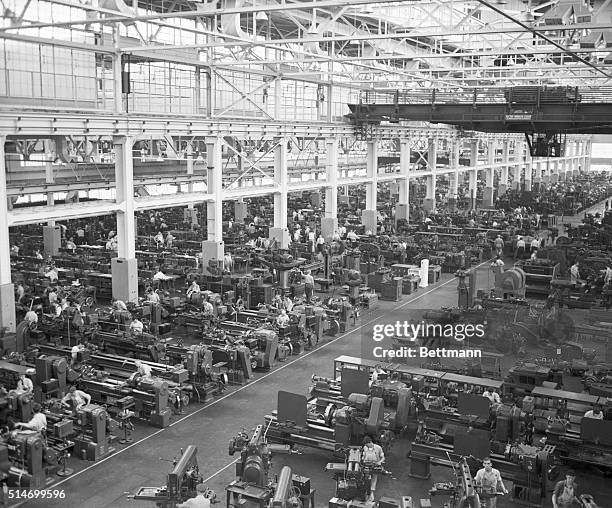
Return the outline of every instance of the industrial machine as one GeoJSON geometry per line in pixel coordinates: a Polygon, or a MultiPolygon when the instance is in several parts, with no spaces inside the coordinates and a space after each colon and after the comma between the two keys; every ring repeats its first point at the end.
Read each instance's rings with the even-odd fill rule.
{"type": "Polygon", "coordinates": [[[251,436],[243,431],[229,441],[229,456],[240,453],[240,457],[236,464],[236,480],[232,481],[226,488],[227,498],[227,506],[236,506],[237,499],[242,503],[238,506],[249,508],[265,508],[278,492],[277,506],[285,506],[281,503],[288,501],[288,495],[287,491],[291,477],[291,469],[282,473],[278,483],[269,480],[269,473],[271,462],[272,452],[283,453],[289,453],[289,446],[283,445],[273,445],[268,443],[263,425],[258,425],[251,436]],[[277,487],[281,484],[282,478],[282,486],[280,492],[277,487]]]}
{"type": "Polygon", "coordinates": [[[450,497],[450,504],[449,508],[479,508],[482,506],[479,494],[478,492],[466,458],[462,457],[458,463],[451,463],[455,476],[455,482],[447,482],[435,483],[428,493],[433,496],[443,495],[450,497]]]}
{"type": "MultiPolygon", "coordinates": [[[[179,504],[187,500],[196,496],[196,486],[202,483],[202,477],[200,473],[197,458],[197,446],[189,445],[184,451],[181,449],[180,455],[172,460],[173,464],[173,468],[167,476],[166,485],[159,487],[142,487],[138,489],[137,493],[129,497],[135,500],[148,501],[154,502],[157,507],[162,508],[174,508],[179,504]]],[[[214,491],[206,494],[211,499],[215,498],[214,491]]]]}

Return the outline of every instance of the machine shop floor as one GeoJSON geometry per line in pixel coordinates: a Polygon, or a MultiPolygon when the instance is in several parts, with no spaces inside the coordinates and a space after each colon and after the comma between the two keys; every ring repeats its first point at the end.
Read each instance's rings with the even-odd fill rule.
{"type": "MultiPolygon", "coordinates": [[[[248,430],[263,422],[266,413],[276,408],[277,393],[279,389],[305,393],[310,383],[312,374],[331,376],[333,368],[333,359],[343,354],[359,354],[360,324],[345,334],[325,339],[323,345],[311,352],[300,355],[280,364],[271,372],[257,375],[252,382],[202,406],[196,406],[195,412],[181,420],[177,420],[166,429],[156,430],[139,424],[140,433],[149,431],[147,435],[135,435],[136,440],[131,446],[117,445],[117,452],[103,461],[89,464],[70,478],[55,483],[54,488],[66,489],[66,500],[44,501],[45,507],[66,506],[94,508],[111,507],[149,507],[153,505],[127,499],[125,493],[134,493],[141,485],[155,486],[164,484],[166,473],[172,468],[171,459],[190,443],[198,446],[198,461],[202,475],[210,479],[207,483],[224,499],[224,487],[234,479],[232,462],[233,458],[228,456],[228,440],[242,429],[248,430]]],[[[440,281],[411,295],[406,295],[401,302],[380,302],[378,309],[361,315],[362,324],[383,315],[390,310],[403,307],[436,309],[442,305],[453,306],[457,301],[456,280],[452,274],[443,274],[440,281]]],[[[296,472],[313,478],[312,484],[317,490],[317,507],[325,505],[332,493],[333,479],[325,474],[316,475],[323,470],[309,458],[317,456],[308,449],[304,455],[292,457],[279,456],[274,459],[275,467],[281,467],[285,460],[298,460],[302,466],[296,466],[296,472]]],[[[487,262],[480,267],[480,278],[486,284],[488,267],[487,262]]],[[[42,502],[31,501],[24,506],[43,506],[42,502]]],[[[70,467],[78,467],[83,461],[71,461],[70,467]]]]}
{"type": "MultiPolygon", "coordinates": [[[[149,502],[140,502],[128,499],[126,493],[133,493],[141,486],[158,486],[163,485],[173,457],[189,444],[198,446],[198,464],[208,486],[214,489],[225,506],[225,486],[234,479],[233,457],[228,456],[228,441],[242,429],[249,430],[263,422],[263,415],[276,408],[277,391],[281,389],[304,394],[310,385],[312,373],[331,377],[334,357],[344,354],[359,356],[360,330],[359,325],[347,333],[334,338],[325,339],[323,345],[311,352],[294,357],[271,372],[257,375],[252,382],[202,406],[195,406],[195,412],[159,431],[140,424],[136,440],[131,446],[117,445],[117,452],[103,461],[87,465],[71,477],[53,484],[48,488],[60,488],[66,491],[66,499],[42,502],[30,501],[20,506],[111,508],[137,508],[154,506],[149,502]]],[[[433,466],[431,480],[416,480],[408,476],[408,463],[409,439],[402,439],[395,442],[388,458],[387,468],[394,476],[381,479],[378,494],[390,496],[411,495],[417,500],[425,497],[433,482],[452,480],[452,470],[433,466]]],[[[302,455],[278,455],[273,458],[273,471],[278,473],[283,465],[291,465],[295,473],[310,477],[312,486],[316,489],[316,508],[325,507],[334,493],[334,480],[324,469],[326,464],[335,460],[329,454],[305,448],[302,455]]],[[[440,282],[414,294],[405,296],[401,302],[380,302],[379,308],[361,317],[362,324],[400,308],[437,308],[457,305],[456,279],[450,274],[443,274],[440,282]]],[[[600,500],[612,495],[612,484],[593,476],[584,479],[578,476],[583,491],[593,493],[600,500]]],[[[478,287],[485,288],[493,284],[488,261],[479,266],[478,287]]],[[[500,498],[498,508],[515,506],[510,499],[500,498]]],[[[508,355],[504,362],[504,370],[512,365],[515,359],[508,355]]],[[[442,507],[444,498],[433,498],[433,506],[442,507]]],[[[75,468],[85,463],[74,460],[70,465],[75,468]]],[[[549,498],[545,506],[551,506],[549,498]]]]}

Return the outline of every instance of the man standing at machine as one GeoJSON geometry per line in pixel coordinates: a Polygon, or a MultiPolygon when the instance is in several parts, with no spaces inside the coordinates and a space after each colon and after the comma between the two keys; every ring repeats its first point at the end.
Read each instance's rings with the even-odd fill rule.
{"type": "MultiPolygon", "coordinates": [[[[377,470],[382,470],[385,459],[384,451],[381,446],[373,442],[369,436],[364,437],[364,445],[362,451],[362,457],[361,457],[363,465],[371,467],[377,470]]],[[[373,472],[370,487],[369,501],[373,501],[378,480],[378,473],[373,472]]]]}
{"type": "Polygon", "coordinates": [[[193,498],[191,498],[180,504],[176,505],[177,508],[211,508],[211,504],[210,497],[212,497],[211,492],[206,488],[204,484],[198,484],[196,487],[197,496],[193,498]]]}
{"type": "Polygon", "coordinates": [[[578,486],[575,482],[575,473],[569,470],[566,474],[566,479],[562,480],[557,483],[553,492],[552,499],[553,508],[571,508],[575,506],[580,506],[583,504],[579,501],[578,486]]]}
{"type": "Polygon", "coordinates": [[[480,497],[484,508],[496,508],[497,504],[497,494],[506,494],[508,493],[502,480],[499,470],[492,467],[492,460],[487,456],[483,461],[483,467],[477,473],[474,479],[478,489],[479,487],[480,497]]]}

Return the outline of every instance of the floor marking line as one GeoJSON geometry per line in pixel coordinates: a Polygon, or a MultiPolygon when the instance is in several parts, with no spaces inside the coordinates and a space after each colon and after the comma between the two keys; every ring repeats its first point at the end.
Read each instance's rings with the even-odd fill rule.
{"type": "MultiPolygon", "coordinates": [[[[69,481],[105,462],[110,459],[118,456],[124,452],[154,437],[177,424],[189,418],[246,389],[303,359],[331,345],[345,337],[365,327],[382,316],[377,316],[355,328],[323,344],[315,349],[304,354],[289,362],[283,364],[274,370],[263,375],[221,397],[210,402],[195,411],[172,423],[164,429],[160,429],[155,432],[100,460],[64,479],[47,487],[47,489],[51,489],[69,481]]],[[[427,295],[446,285],[455,280],[454,277],[413,298],[389,310],[394,311],[427,295]]],[[[233,462],[213,474],[212,478],[230,466],[233,462]]],[[[474,267],[477,269],[487,262],[486,261],[474,267]]]]}

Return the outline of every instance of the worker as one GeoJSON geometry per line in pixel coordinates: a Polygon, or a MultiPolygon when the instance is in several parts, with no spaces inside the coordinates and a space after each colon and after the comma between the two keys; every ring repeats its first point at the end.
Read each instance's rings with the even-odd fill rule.
{"type": "Polygon", "coordinates": [[[146,378],[151,378],[152,376],[152,369],[149,365],[144,363],[139,360],[135,362],[135,366],[137,367],[137,372],[141,377],[146,378]]]}
{"type": "Polygon", "coordinates": [[[19,379],[17,383],[17,387],[15,391],[21,394],[33,393],[34,388],[32,380],[28,377],[26,373],[22,373],[24,374],[20,374],[19,379]]]}
{"type": "Polygon", "coordinates": [[[212,317],[214,314],[214,308],[211,302],[207,300],[204,300],[202,304],[202,308],[203,314],[206,317],[212,317]]]}
{"type": "Polygon", "coordinates": [[[36,250],[35,253],[35,257],[37,260],[41,260],[44,259],[43,256],[39,250],[36,250]]]}
{"type": "Polygon", "coordinates": [[[498,268],[502,268],[505,266],[504,262],[499,255],[497,255],[495,260],[491,263],[491,268],[493,269],[498,268]]]}
{"type": "Polygon", "coordinates": [[[44,275],[44,276],[48,278],[51,283],[53,283],[57,282],[59,277],[57,268],[56,267],[52,265],[44,275]]]}
{"type": "Polygon", "coordinates": [[[350,230],[347,234],[347,238],[351,243],[351,245],[357,242],[358,238],[358,237],[354,230],[350,230]]]}
{"type": "Polygon", "coordinates": [[[520,235],[517,239],[516,248],[516,254],[515,259],[523,259],[525,251],[525,241],[520,235]]]}
{"type": "Polygon", "coordinates": [[[194,279],[191,284],[187,290],[186,294],[187,298],[191,300],[194,294],[199,294],[201,291],[200,287],[196,280],[194,279]]]}
{"type": "MultiPolygon", "coordinates": [[[[364,439],[364,446],[363,444],[361,459],[363,464],[372,467],[382,467],[385,460],[385,456],[381,446],[372,442],[372,439],[367,435],[364,439]]],[[[377,484],[377,474],[373,472],[370,488],[369,501],[373,501],[375,492],[372,486],[377,484]]]]}
{"type": "Polygon", "coordinates": [[[307,302],[311,302],[310,301],[313,295],[314,289],[314,278],[311,274],[311,270],[307,270],[302,276],[305,286],[305,293],[307,302]]]}
{"type": "Polygon", "coordinates": [[[113,304],[113,309],[116,311],[128,311],[127,306],[122,300],[115,300],[115,301],[113,304]]]}
{"type": "Polygon", "coordinates": [[[584,418],[588,418],[597,419],[603,420],[603,413],[600,406],[595,406],[594,408],[588,411],[584,414],[584,418]]]}
{"type": "Polygon", "coordinates": [[[74,239],[75,238],[71,237],[67,240],[66,245],[66,249],[70,251],[74,254],[75,250],[76,252],[77,247],[74,241],[74,239]]]}
{"type": "Polygon", "coordinates": [[[173,247],[173,243],[175,239],[175,237],[169,232],[168,232],[165,240],[166,248],[168,249],[172,249],[173,247]]]}
{"type": "Polygon", "coordinates": [[[494,242],[494,246],[496,251],[497,256],[501,256],[503,253],[504,244],[504,240],[502,239],[501,235],[497,235],[497,237],[494,242]]]}
{"type": "Polygon", "coordinates": [[[575,473],[571,470],[566,473],[566,478],[556,483],[552,496],[552,500],[553,508],[570,508],[576,506],[582,506],[582,503],[579,501],[578,486],[575,481],[575,473]]]}
{"type": "Polygon", "coordinates": [[[293,310],[294,304],[290,297],[286,295],[283,298],[283,305],[284,309],[288,312],[290,312],[293,310]]]}
{"type": "Polygon", "coordinates": [[[299,227],[297,227],[294,232],[293,237],[294,242],[300,242],[301,240],[301,231],[299,227]]]}
{"type": "Polygon", "coordinates": [[[160,303],[160,298],[158,293],[151,288],[150,287],[147,291],[147,300],[149,303],[158,304],[160,303]]]}
{"type": "Polygon", "coordinates": [[[282,309],[276,319],[276,323],[279,328],[284,328],[290,325],[290,319],[287,314],[286,310],[282,309]]]}
{"type": "Polygon", "coordinates": [[[19,283],[17,285],[15,290],[16,294],[16,300],[19,304],[25,295],[25,289],[23,285],[19,283]]]}
{"type": "Polygon", "coordinates": [[[157,231],[159,232],[155,235],[154,240],[156,244],[157,249],[160,249],[164,244],[164,239],[163,235],[161,231],[157,231]]]}
{"type": "Polygon", "coordinates": [[[196,487],[197,496],[193,498],[191,498],[182,503],[176,505],[176,508],[211,508],[211,498],[214,498],[214,493],[205,487],[204,484],[198,484],[196,487]]]}
{"type": "Polygon", "coordinates": [[[492,460],[487,456],[483,461],[483,467],[479,470],[474,478],[477,488],[480,488],[481,493],[480,498],[483,508],[496,508],[497,504],[497,494],[507,494],[508,492],[502,480],[499,470],[492,467],[492,460]]]}
{"type": "Polygon", "coordinates": [[[47,421],[46,417],[42,412],[42,406],[38,403],[34,403],[32,407],[33,415],[29,422],[19,422],[15,424],[15,427],[24,429],[36,432],[41,432],[47,429],[47,421]]]}
{"type": "Polygon", "coordinates": [[[572,284],[577,284],[580,279],[579,264],[577,260],[571,267],[570,270],[570,280],[572,284]]]}
{"type": "Polygon", "coordinates": [[[484,397],[488,398],[492,404],[493,403],[500,404],[501,400],[499,395],[495,389],[492,389],[486,388],[482,395],[484,397]]]}
{"type": "Polygon", "coordinates": [[[541,242],[540,240],[536,235],[531,242],[531,253],[535,252],[536,251],[540,248],[541,244],[541,242]]]}
{"type": "Polygon", "coordinates": [[[609,285],[611,285],[612,283],[612,267],[608,266],[607,266],[605,270],[604,277],[604,284],[609,285]]]}
{"type": "Polygon", "coordinates": [[[137,335],[142,335],[144,330],[144,326],[142,322],[137,318],[134,318],[130,324],[129,328],[131,333],[137,335]]]}
{"type": "Polygon", "coordinates": [[[380,364],[376,364],[374,368],[371,378],[372,383],[373,383],[377,382],[380,378],[380,380],[386,379],[388,375],[388,373],[384,370],[380,364]]]}
{"type": "Polygon", "coordinates": [[[324,247],[325,243],[325,239],[323,238],[322,234],[319,234],[316,241],[316,247],[318,252],[323,252],[324,247]]]}
{"type": "Polygon", "coordinates": [[[224,254],[223,261],[223,270],[231,273],[233,269],[234,262],[230,252],[224,254]]]}
{"type": "Polygon", "coordinates": [[[91,403],[91,396],[85,392],[77,389],[76,386],[71,386],[68,393],[62,398],[61,403],[64,406],[68,407],[72,406],[72,410],[78,410],[83,406],[87,405],[91,403]]]}
{"type": "Polygon", "coordinates": [[[77,344],[71,348],[71,361],[70,365],[71,367],[75,365],[78,361],[78,357],[79,353],[85,351],[85,347],[81,344],[77,344]]]}
{"type": "Polygon", "coordinates": [[[538,249],[536,249],[532,251],[530,258],[531,261],[536,260],[537,258],[538,249]]]}

